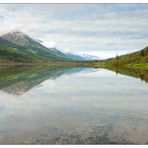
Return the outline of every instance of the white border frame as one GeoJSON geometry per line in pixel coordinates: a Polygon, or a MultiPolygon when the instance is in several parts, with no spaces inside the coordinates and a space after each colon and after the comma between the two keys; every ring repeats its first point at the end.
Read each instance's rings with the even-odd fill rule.
{"type": "Polygon", "coordinates": [[[148,3],[148,0],[0,0],[0,3],[148,3]]]}

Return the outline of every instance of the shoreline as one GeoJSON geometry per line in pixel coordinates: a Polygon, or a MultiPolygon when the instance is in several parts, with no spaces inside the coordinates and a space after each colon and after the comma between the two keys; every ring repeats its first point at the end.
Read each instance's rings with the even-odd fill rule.
{"type": "Polygon", "coordinates": [[[96,67],[95,64],[89,61],[84,61],[86,62],[82,61],[70,61],[66,62],[60,61],[62,62],[43,62],[29,63],[17,63],[19,62],[15,63],[10,62],[12,63],[0,63],[0,66],[61,66],[65,67],[67,66],[71,67],[69,66],[74,67],[96,67]]]}

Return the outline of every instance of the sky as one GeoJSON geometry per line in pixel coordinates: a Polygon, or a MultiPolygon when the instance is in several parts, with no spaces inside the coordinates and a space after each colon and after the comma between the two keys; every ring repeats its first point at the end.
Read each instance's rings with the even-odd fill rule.
{"type": "Polygon", "coordinates": [[[41,40],[44,45],[48,47],[55,47],[60,50],[64,50],[68,52],[73,52],[79,54],[86,54],[93,55],[97,56],[101,58],[107,58],[127,53],[130,53],[143,48],[148,45],[148,4],[0,4],[0,35],[10,32],[15,31],[20,31],[24,33],[37,40],[41,40]]]}

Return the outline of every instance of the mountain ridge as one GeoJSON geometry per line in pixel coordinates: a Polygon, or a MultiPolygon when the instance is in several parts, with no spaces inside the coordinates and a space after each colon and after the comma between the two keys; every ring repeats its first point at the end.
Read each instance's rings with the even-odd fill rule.
{"type": "Polygon", "coordinates": [[[3,35],[0,37],[12,43],[22,46],[27,46],[31,43],[29,42],[31,38],[27,38],[29,37],[23,33],[19,31],[13,31],[15,32],[10,32],[3,35]]]}
{"type": "MultiPolygon", "coordinates": [[[[15,32],[10,32],[5,34],[0,37],[0,46],[1,46],[6,47],[2,49],[0,48],[1,56],[2,54],[3,58],[4,59],[17,62],[17,57],[19,56],[25,58],[20,54],[30,54],[29,62],[30,61],[42,61],[40,60],[47,61],[80,61],[85,61],[86,59],[78,55],[72,55],[66,54],[55,48],[48,48],[46,47],[36,40],[31,38],[25,34],[19,31],[13,31],[15,32]],[[15,60],[14,61],[11,55],[12,54],[15,58],[15,60]],[[33,59],[31,60],[31,56],[34,57],[34,60],[33,59]],[[11,57],[12,58],[8,58],[10,55],[11,57]],[[7,58],[6,55],[7,52],[7,54],[8,57],[7,58]],[[5,54],[5,56],[3,56],[3,55],[5,54]],[[5,51],[3,50],[5,49],[5,51]],[[39,57],[40,55],[40,59],[39,57]]],[[[19,60],[18,60],[19,62],[21,61],[19,60]]],[[[23,63],[23,60],[22,61],[23,63]]]]}

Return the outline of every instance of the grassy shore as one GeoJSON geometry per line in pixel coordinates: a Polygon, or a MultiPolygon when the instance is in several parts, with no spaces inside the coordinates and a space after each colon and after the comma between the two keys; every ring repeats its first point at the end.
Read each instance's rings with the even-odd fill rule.
{"type": "Polygon", "coordinates": [[[0,66],[48,66],[63,67],[95,67],[94,61],[67,61],[59,62],[61,61],[57,61],[55,62],[29,62],[31,63],[25,62],[27,63],[23,62],[0,62],[0,66]]]}

